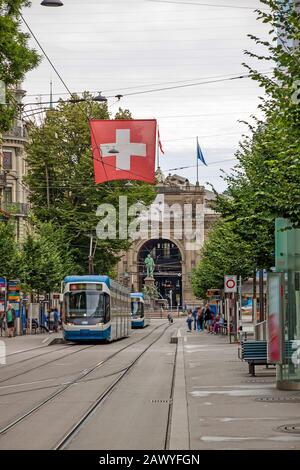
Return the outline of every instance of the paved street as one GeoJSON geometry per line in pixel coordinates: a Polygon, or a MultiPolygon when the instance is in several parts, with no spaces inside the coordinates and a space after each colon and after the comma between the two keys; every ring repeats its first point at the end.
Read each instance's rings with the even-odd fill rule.
{"type": "Polygon", "coordinates": [[[173,449],[300,449],[300,435],[278,431],[279,426],[300,423],[300,392],[279,392],[275,387],[275,370],[257,366],[257,378],[249,377],[247,364],[240,361],[237,356],[237,345],[229,344],[228,338],[200,332],[188,333],[183,319],[177,319],[171,327],[164,320],[153,320],[150,326],[143,330],[135,330],[129,338],[111,344],[93,345],[57,344],[48,346],[45,340],[53,335],[42,335],[5,339],[8,351],[7,365],[0,368],[0,421],[2,432],[0,439],[0,449],[173,449]],[[170,343],[170,335],[178,336],[178,344],[170,343]]]}

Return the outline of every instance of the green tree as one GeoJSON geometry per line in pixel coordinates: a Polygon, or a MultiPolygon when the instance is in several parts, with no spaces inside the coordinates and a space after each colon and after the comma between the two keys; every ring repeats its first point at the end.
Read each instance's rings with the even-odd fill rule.
{"type": "Polygon", "coordinates": [[[19,272],[20,255],[18,246],[15,239],[15,228],[12,222],[8,222],[8,223],[0,221],[0,275],[9,279],[13,279],[18,278],[19,272]]]}
{"type": "Polygon", "coordinates": [[[12,91],[15,86],[23,80],[26,73],[36,67],[39,61],[39,57],[35,50],[29,48],[28,44],[29,34],[23,33],[21,29],[20,12],[22,8],[30,6],[30,2],[26,0],[0,0],[0,79],[4,84],[6,88],[6,104],[0,104],[0,132],[7,131],[11,125],[16,113],[16,103],[12,91]]]}
{"type": "MultiPolygon", "coordinates": [[[[94,181],[93,156],[91,151],[90,134],[88,118],[101,119],[109,119],[109,114],[106,105],[93,102],[90,95],[86,93],[84,97],[87,101],[78,103],[60,102],[55,110],[48,111],[44,123],[39,127],[32,127],[30,134],[31,142],[28,148],[27,157],[29,172],[27,180],[31,193],[31,202],[34,214],[40,221],[52,221],[58,226],[64,228],[67,239],[75,254],[75,259],[79,269],[78,273],[87,273],[88,259],[90,242],[89,237],[94,232],[99,220],[96,214],[97,207],[103,202],[111,204],[117,209],[119,204],[119,196],[127,196],[129,205],[140,200],[147,204],[151,202],[155,195],[154,189],[150,185],[139,182],[132,182],[130,186],[124,181],[117,181],[96,185],[94,181]]],[[[123,240],[118,238],[111,240],[98,240],[94,260],[95,272],[109,272],[114,266],[119,257],[120,250],[126,250],[130,244],[127,239],[123,240]]],[[[128,110],[119,110],[118,115],[119,120],[123,116],[127,119],[132,118],[128,110]]]]}
{"type": "Polygon", "coordinates": [[[271,78],[246,65],[251,75],[265,90],[266,96],[259,107],[264,112],[264,120],[256,120],[254,127],[249,125],[252,135],[241,143],[237,156],[239,163],[230,174],[223,176],[228,186],[226,194],[217,194],[216,208],[224,219],[233,223],[235,231],[246,243],[251,243],[256,261],[256,269],[269,268],[274,265],[274,223],[276,217],[283,217],[290,220],[294,227],[300,227],[300,173],[299,169],[300,157],[300,97],[296,90],[300,91],[300,15],[295,9],[292,3],[287,0],[279,2],[271,0],[260,0],[268,9],[258,13],[259,20],[270,25],[269,41],[263,41],[253,35],[249,36],[258,44],[265,47],[265,55],[248,52],[246,54],[261,61],[271,61],[275,62],[274,77],[271,78]]]}
{"type": "Polygon", "coordinates": [[[60,229],[50,222],[38,222],[35,227],[35,231],[26,237],[22,250],[22,260],[20,268],[20,275],[23,287],[25,291],[30,292],[35,291],[39,293],[47,293],[60,290],[60,284],[65,275],[75,273],[77,269],[73,256],[72,250],[65,241],[66,237],[63,229],[60,229]]]}
{"type": "Polygon", "coordinates": [[[235,224],[224,220],[220,220],[214,224],[201,251],[201,260],[193,272],[192,281],[192,286],[194,294],[200,298],[205,298],[207,290],[213,288],[218,289],[222,289],[224,284],[224,275],[229,274],[236,274],[246,278],[250,276],[255,266],[255,260],[253,256],[253,249],[252,244],[245,241],[239,234],[235,232],[235,224]]]}

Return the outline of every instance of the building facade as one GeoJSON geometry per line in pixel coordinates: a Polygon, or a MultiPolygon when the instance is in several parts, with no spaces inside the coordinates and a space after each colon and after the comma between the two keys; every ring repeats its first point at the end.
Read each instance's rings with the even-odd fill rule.
{"type": "Polygon", "coordinates": [[[156,186],[157,196],[152,207],[151,223],[149,225],[148,238],[138,239],[133,242],[130,249],[124,254],[118,264],[118,280],[134,291],[142,291],[146,275],[145,258],[150,253],[155,263],[154,277],[157,290],[161,299],[166,299],[171,307],[182,307],[194,304],[198,301],[193,294],[191,284],[192,271],[200,260],[200,250],[211,226],[216,220],[218,216],[211,207],[211,203],[214,198],[214,194],[198,184],[193,186],[187,179],[177,175],[170,175],[165,179],[159,170],[158,175],[159,182],[156,186]]]}
{"type": "MultiPolygon", "coordinates": [[[[0,146],[0,205],[2,217],[9,218],[14,218],[16,222],[16,234],[17,240],[22,240],[24,236],[26,222],[26,218],[28,214],[28,190],[24,182],[27,171],[25,156],[25,147],[28,141],[26,128],[23,120],[17,118],[11,130],[3,135],[2,140],[2,149],[0,146]]],[[[15,97],[20,105],[25,92],[19,89],[15,93],[15,97]]]]}

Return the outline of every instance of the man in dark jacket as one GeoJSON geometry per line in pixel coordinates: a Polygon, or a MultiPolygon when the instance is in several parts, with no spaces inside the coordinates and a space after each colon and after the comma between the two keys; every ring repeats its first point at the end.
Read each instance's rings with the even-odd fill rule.
{"type": "Polygon", "coordinates": [[[15,324],[15,320],[16,314],[14,309],[13,309],[11,304],[9,304],[7,309],[6,312],[6,320],[8,335],[8,337],[13,337],[14,335],[15,324]]]}

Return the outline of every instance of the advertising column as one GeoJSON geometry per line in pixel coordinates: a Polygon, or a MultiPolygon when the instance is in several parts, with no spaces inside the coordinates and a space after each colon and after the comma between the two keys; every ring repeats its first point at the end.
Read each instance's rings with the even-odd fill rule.
{"type": "Polygon", "coordinates": [[[16,333],[19,335],[21,331],[20,314],[20,280],[9,280],[8,283],[7,301],[12,307],[15,311],[16,317],[16,321],[15,325],[16,329],[16,333]]]}
{"type": "Polygon", "coordinates": [[[2,317],[5,312],[6,308],[6,282],[7,284],[6,278],[2,277],[0,277],[0,318],[2,317]]]}

